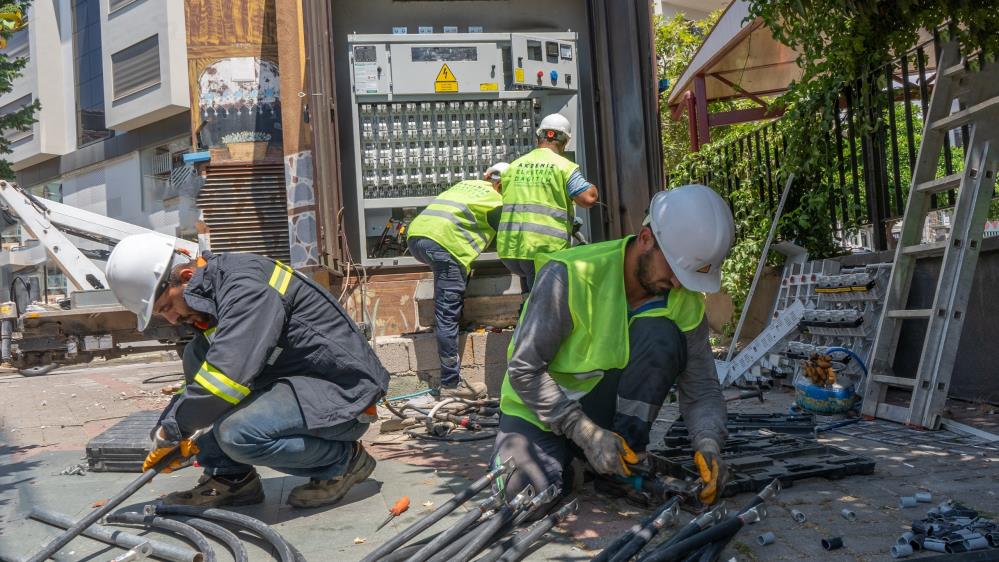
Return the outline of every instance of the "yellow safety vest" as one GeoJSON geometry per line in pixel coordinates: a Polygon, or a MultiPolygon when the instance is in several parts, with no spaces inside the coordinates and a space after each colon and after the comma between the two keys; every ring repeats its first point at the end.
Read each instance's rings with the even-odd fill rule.
{"type": "Polygon", "coordinates": [[[554,252],[569,247],[572,233],[574,210],[573,203],[566,191],[566,183],[578,165],[547,148],[538,148],[513,162],[502,177],[503,195],[503,209],[497,236],[497,251],[500,258],[521,259],[534,259],[538,254],[554,252]]]}
{"type": "Polygon", "coordinates": [[[432,239],[463,264],[467,272],[472,261],[478,257],[492,242],[496,233],[487,220],[487,214],[502,205],[502,197],[492,187],[491,183],[483,180],[466,180],[458,183],[434,199],[409,225],[407,237],[419,236],[432,239]]]}
{"type": "MultiPolygon", "coordinates": [[[[630,319],[624,284],[624,254],[627,243],[632,237],[622,239],[577,247],[552,254],[540,255],[535,261],[538,270],[551,260],[566,264],[568,276],[568,299],[573,328],[548,367],[548,372],[570,399],[578,400],[587,394],[599,383],[605,371],[624,368],[629,362],[629,325],[634,318],[663,316],[674,321],[682,332],[692,331],[704,318],[704,295],[682,288],[668,291],[666,306],[645,311],[630,319]]],[[[505,414],[519,417],[546,431],[551,431],[524,402],[512,387],[508,372],[501,388],[500,410],[505,414]]],[[[512,356],[516,341],[516,333],[508,349],[508,360],[512,356]]],[[[530,296],[523,310],[530,306],[530,296]]]]}

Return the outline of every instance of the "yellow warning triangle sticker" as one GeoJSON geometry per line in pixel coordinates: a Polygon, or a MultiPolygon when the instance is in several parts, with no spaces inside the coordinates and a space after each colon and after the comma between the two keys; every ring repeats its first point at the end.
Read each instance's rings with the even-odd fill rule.
{"type": "Polygon", "coordinates": [[[456,78],[451,70],[447,64],[443,64],[435,79],[436,82],[455,82],[456,78]]]}

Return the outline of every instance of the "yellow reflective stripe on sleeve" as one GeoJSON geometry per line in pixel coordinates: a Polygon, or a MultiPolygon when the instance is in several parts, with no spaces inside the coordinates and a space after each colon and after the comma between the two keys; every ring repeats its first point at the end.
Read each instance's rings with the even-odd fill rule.
{"type": "Polygon", "coordinates": [[[237,404],[250,393],[250,389],[234,381],[226,376],[219,370],[211,365],[206,361],[202,365],[195,377],[195,381],[216,396],[232,404],[237,404]]]}
{"type": "Polygon", "coordinates": [[[287,290],[293,275],[292,269],[279,261],[275,261],[275,267],[270,278],[269,285],[276,290],[283,296],[287,290]]]}
{"type": "Polygon", "coordinates": [[[217,329],[217,326],[215,326],[203,331],[203,335],[210,341],[211,341],[217,329]]]}

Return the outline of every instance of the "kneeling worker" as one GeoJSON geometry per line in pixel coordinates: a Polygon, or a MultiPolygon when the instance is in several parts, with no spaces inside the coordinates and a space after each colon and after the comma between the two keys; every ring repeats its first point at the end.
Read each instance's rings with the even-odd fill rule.
{"type": "Polygon", "coordinates": [[[729,208],[719,195],[706,186],[690,185],[657,194],[651,202],[649,219],[636,236],[578,247],[538,257],[538,277],[524,309],[510,347],[508,369],[501,391],[501,419],[492,459],[513,458],[518,469],[505,489],[517,492],[530,483],[539,491],[555,484],[568,493],[562,474],[579,450],[597,473],[625,476],[628,449],[641,453],[647,449],[650,429],[674,383],[678,385],[680,412],[685,419],[705,484],[700,497],[713,504],[726,472],[719,453],[726,437],[726,410],[709,343],[703,292],[717,292],[720,287],[720,269],[732,243],[734,224],[729,208]]]}
{"type": "Polygon", "coordinates": [[[184,351],[183,362],[186,385],[161,414],[153,449],[142,467],[147,470],[177,446],[185,457],[195,454],[206,471],[194,489],[166,495],[165,503],[207,506],[247,505],[264,501],[264,491],[254,466],[267,466],[284,473],[311,479],[291,491],[288,502],[295,507],[314,507],[337,503],[353,485],[369,477],[376,463],[358,441],[371,420],[370,409],[386,392],[389,377],[361,332],[336,300],[319,285],[280,262],[254,254],[222,253],[193,260],[175,249],[175,238],[153,232],[126,237],[115,246],[106,268],[109,285],[120,302],[138,316],[138,329],[144,330],[155,313],[173,324],[186,323],[200,332],[184,351]],[[211,425],[212,429],[192,442],[192,434],[211,425]]]}
{"type": "Polygon", "coordinates": [[[510,164],[498,162],[484,173],[484,180],[464,180],[437,196],[411,223],[408,229],[408,246],[411,254],[419,261],[431,267],[434,277],[435,331],[440,362],[440,387],[431,389],[436,396],[450,396],[474,399],[485,395],[485,385],[481,383],[470,383],[460,377],[460,360],[458,350],[459,325],[471,263],[490,245],[495,237],[502,207],[500,179],[510,164]]]}

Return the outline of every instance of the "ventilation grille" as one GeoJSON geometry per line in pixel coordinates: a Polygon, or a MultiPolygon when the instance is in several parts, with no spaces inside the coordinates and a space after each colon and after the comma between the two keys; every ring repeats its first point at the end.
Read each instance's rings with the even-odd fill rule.
{"type": "Polygon", "coordinates": [[[249,252],[263,255],[290,263],[287,200],[283,164],[258,164],[254,165],[214,166],[209,168],[205,183],[200,192],[197,201],[210,232],[211,248],[213,252],[249,252]]]}

